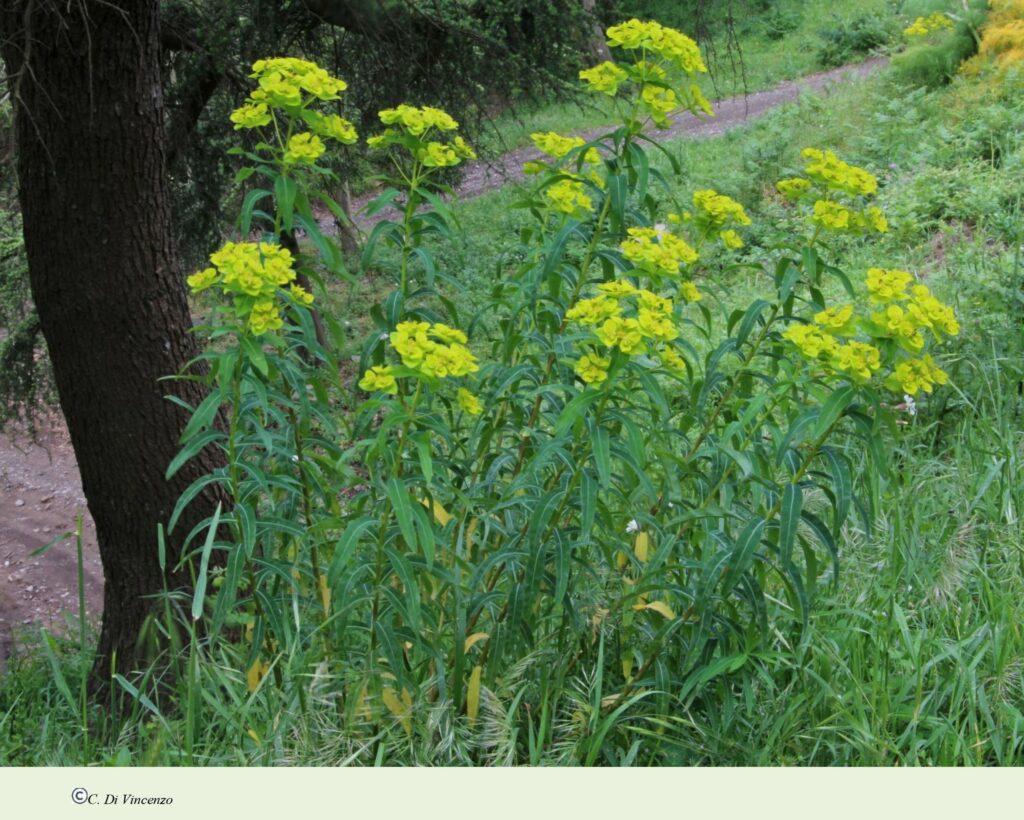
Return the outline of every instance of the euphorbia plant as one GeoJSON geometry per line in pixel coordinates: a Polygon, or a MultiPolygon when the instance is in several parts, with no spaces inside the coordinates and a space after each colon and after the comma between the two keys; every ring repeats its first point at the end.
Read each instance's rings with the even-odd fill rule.
{"type": "MultiPolygon", "coordinates": [[[[675,190],[647,152],[656,145],[645,127],[665,127],[679,108],[710,113],[694,78],[705,69],[694,41],[662,25],[634,21],[609,29],[609,45],[626,56],[580,73],[592,90],[612,97],[622,123],[594,141],[541,132],[532,137],[547,158],[528,167],[534,181],[521,204],[532,220],[514,265],[495,284],[492,303],[465,328],[458,328],[457,297],[437,274],[429,242],[450,236],[455,226],[436,173],[472,156],[447,113],[404,105],[380,113],[386,129],[370,145],[390,152],[396,175],[371,209],[395,208],[401,219],[379,223],[364,253],[364,266],[377,265],[381,239],[396,249],[395,287],[372,312],[376,327],[364,345],[360,375],[347,385],[310,368],[306,295],[290,290],[288,260],[276,246],[247,245],[234,274],[234,249],[221,251],[193,287],[217,286],[229,299],[214,335],[226,338],[227,350],[210,354],[219,391],[197,413],[182,457],[211,441],[227,448],[229,469],[209,478],[227,483],[235,504],[225,577],[211,603],[214,636],[228,617],[247,622],[249,685],[301,694],[313,669],[356,733],[362,724],[427,735],[438,711],[472,734],[485,701],[520,728],[524,756],[538,763],[551,743],[573,739],[584,762],[598,762],[624,719],[669,716],[716,675],[739,670],[775,633],[801,630],[826,563],[837,573],[844,526],[854,503],[853,441],[877,456],[870,470],[885,470],[879,444],[892,419],[888,392],[913,394],[945,379],[926,350],[957,327],[951,311],[906,273],[872,268],[862,282],[825,258],[830,231],[884,232],[885,216],[869,202],[878,184],[870,173],[823,151],[807,150],[806,176],[779,183],[782,193],[809,206],[807,236],[796,236],[762,275],[763,296],[729,311],[707,306],[707,291],[727,288],[721,271],[740,247],[749,217],[740,203],[708,187],[664,211],[675,190]],[[207,428],[223,402],[233,420],[228,435],[207,428]],[[355,411],[345,414],[332,402],[339,392],[359,391],[355,411]],[[829,277],[848,291],[848,303],[826,303],[829,277]],[[272,685],[261,675],[267,661],[279,671],[272,685]]],[[[261,169],[295,181],[296,214],[304,214],[317,158],[293,176],[287,163],[290,127],[261,169]]],[[[314,244],[333,265],[330,241],[316,234],[314,244]]],[[[287,122],[307,122],[301,95],[287,122]]],[[[277,196],[276,230],[289,197],[277,196]]]]}

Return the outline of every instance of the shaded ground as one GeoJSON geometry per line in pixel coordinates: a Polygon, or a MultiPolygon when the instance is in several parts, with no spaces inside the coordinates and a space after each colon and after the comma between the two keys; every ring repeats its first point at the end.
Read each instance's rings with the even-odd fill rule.
{"type": "MultiPolygon", "coordinates": [[[[18,431],[0,437],[0,669],[9,650],[12,631],[35,624],[59,630],[77,610],[78,571],[74,538],[69,538],[34,558],[31,553],[66,532],[74,532],[77,513],[82,511],[85,553],[84,566],[87,610],[91,619],[99,616],[102,608],[103,573],[96,544],[95,530],[87,512],[76,462],[62,417],[58,414],[40,422],[37,443],[18,431]]],[[[876,58],[857,65],[838,68],[780,84],[775,89],[718,101],[714,119],[699,119],[691,115],[679,116],[671,129],[661,133],[661,138],[711,138],[758,118],[779,105],[797,99],[804,91],[825,91],[836,83],[865,76],[885,66],[885,58],[876,58]]],[[[461,198],[473,198],[506,183],[523,179],[522,164],[542,155],[531,146],[509,152],[496,161],[467,163],[457,191],[461,198]]],[[[352,203],[356,212],[372,199],[371,195],[352,203]]],[[[603,128],[579,134],[588,140],[602,134],[603,128]]],[[[370,220],[356,220],[365,226],[370,220]]],[[[334,225],[323,224],[327,231],[334,225]]]]}
{"type": "Polygon", "coordinates": [[[0,666],[10,647],[12,631],[35,624],[57,632],[65,626],[67,616],[76,616],[78,611],[78,571],[75,538],[67,538],[37,557],[30,554],[68,531],[74,533],[78,511],[83,513],[84,567],[87,610],[91,617],[97,617],[102,609],[103,572],[97,549],[95,531],[82,493],[77,465],[62,417],[56,413],[39,421],[37,443],[22,431],[14,430],[0,436],[0,666]]]}

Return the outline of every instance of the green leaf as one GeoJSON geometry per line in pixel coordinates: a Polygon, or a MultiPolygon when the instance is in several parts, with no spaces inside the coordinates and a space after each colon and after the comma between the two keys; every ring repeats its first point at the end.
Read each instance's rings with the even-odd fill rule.
{"type": "Polygon", "coordinates": [[[800,486],[791,483],[786,485],[784,489],[779,524],[780,528],[779,541],[779,546],[781,561],[785,565],[790,562],[798,528],[803,499],[802,490],[800,486]]]}
{"type": "Polygon", "coordinates": [[[283,231],[291,231],[293,227],[293,216],[296,196],[298,192],[296,184],[291,178],[283,175],[276,176],[274,185],[276,208],[281,220],[281,227],[283,231]]]}
{"type": "Polygon", "coordinates": [[[853,386],[847,385],[832,392],[822,408],[816,423],[813,436],[816,440],[822,437],[840,417],[856,396],[856,390],[853,386]]]}
{"type": "Polygon", "coordinates": [[[568,402],[562,410],[556,423],[554,432],[556,436],[564,435],[583,414],[588,407],[602,395],[600,391],[592,388],[588,388],[568,402]]]}
{"type": "Polygon", "coordinates": [[[417,540],[413,520],[412,506],[409,495],[403,483],[398,478],[390,478],[385,486],[385,490],[397,518],[400,530],[409,550],[415,552],[417,545],[417,540]]]}
{"type": "Polygon", "coordinates": [[[202,615],[208,578],[208,569],[209,559],[216,536],[217,528],[219,524],[221,512],[221,502],[218,503],[210,525],[205,543],[202,550],[200,564],[195,587],[191,609],[191,614],[194,621],[198,620],[202,615]]]}
{"type": "Polygon", "coordinates": [[[244,198],[241,209],[239,222],[240,232],[243,237],[248,237],[251,231],[251,224],[255,206],[259,201],[271,195],[271,191],[264,189],[255,189],[248,192],[244,198]]]}
{"type": "Polygon", "coordinates": [[[747,571],[752,563],[756,548],[760,542],[767,521],[762,516],[748,522],[748,523],[737,539],[730,554],[727,571],[723,583],[722,595],[725,595],[735,587],[743,573],[747,571]]]}
{"type": "Polygon", "coordinates": [[[362,517],[350,523],[346,528],[335,548],[327,573],[329,586],[333,586],[337,581],[342,570],[349,561],[362,535],[380,522],[376,518],[362,517]]]}

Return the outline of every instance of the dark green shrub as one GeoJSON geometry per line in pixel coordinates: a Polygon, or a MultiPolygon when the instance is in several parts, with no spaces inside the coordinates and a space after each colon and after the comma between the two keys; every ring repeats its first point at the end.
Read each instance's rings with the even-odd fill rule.
{"type": "Polygon", "coordinates": [[[842,21],[837,18],[832,26],[817,32],[823,43],[818,52],[819,63],[824,67],[833,67],[842,65],[871,52],[889,43],[892,38],[893,32],[888,22],[880,16],[873,14],[862,14],[847,21],[842,21]]]}

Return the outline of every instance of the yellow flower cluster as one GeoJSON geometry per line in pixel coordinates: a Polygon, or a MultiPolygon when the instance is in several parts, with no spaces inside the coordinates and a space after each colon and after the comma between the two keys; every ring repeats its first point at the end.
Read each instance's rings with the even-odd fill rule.
{"type": "Polygon", "coordinates": [[[244,322],[249,331],[256,335],[280,329],[283,325],[277,299],[285,286],[294,301],[308,306],[314,297],[294,282],[296,276],[290,251],[278,245],[267,243],[228,243],[210,257],[212,266],[188,277],[187,282],[194,294],[215,286],[223,293],[232,297],[235,317],[244,322]]]}
{"type": "Polygon", "coordinates": [[[864,233],[874,232],[883,233],[888,231],[888,224],[884,214],[877,206],[866,206],[862,200],[876,195],[878,187],[877,178],[865,169],[851,165],[840,159],[831,151],[808,148],[803,151],[806,177],[797,177],[780,180],[775,187],[787,199],[795,202],[813,196],[815,199],[810,221],[819,228],[839,232],[864,233]]]}
{"type": "Polygon", "coordinates": [[[613,62],[607,61],[593,67],[579,72],[579,78],[585,81],[592,90],[614,97],[617,93],[621,84],[629,78],[629,74],[613,62]]]}
{"type": "Polygon", "coordinates": [[[306,132],[292,136],[288,141],[283,157],[285,164],[314,164],[319,157],[324,153],[325,147],[322,141],[316,135],[306,132]]]}
{"type": "Polygon", "coordinates": [[[391,394],[398,393],[397,381],[391,366],[384,365],[371,367],[365,373],[359,383],[359,387],[368,392],[378,391],[391,394]]]}
{"type": "Polygon", "coordinates": [[[886,380],[886,386],[894,390],[900,391],[907,395],[914,396],[921,391],[928,393],[932,392],[935,384],[942,385],[948,383],[948,376],[941,368],[937,366],[930,355],[926,354],[919,359],[907,359],[897,364],[893,372],[886,380]]]}
{"type": "Polygon", "coordinates": [[[461,409],[470,415],[475,416],[481,415],[483,411],[483,407],[479,399],[466,388],[459,388],[457,392],[457,401],[461,409]]]}
{"type": "Polygon", "coordinates": [[[678,31],[664,26],[654,21],[641,21],[635,18],[619,25],[610,27],[606,32],[608,45],[629,50],[640,50],[657,56],[688,74],[703,73],[707,71],[699,48],[695,41],[678,31]]]}
{"type": "MultiPolygon", "coordinates": [[[[649,345],[664,345],[660,354],[669,371],[677,372],[686,367],[680,356],[666,345],[679,337],[672,299],[660,296],[650,290],[638,288],[624,279],[598,285],[599,295],[581,300],[566,312],[566,320],[592,329],[596,341],[610,350],[617,349],[627,355],[638,355],[646,353],[649,345]]],[[[592,352],[586,352],[576,364],[576,371],[586,383],[601,383],[604,379],[610,360],[592,352]]]]}
{"type": "MultiPolygon", "coordinates": [[[[559,159],[565,156],[571,151],[586,144],[585,140],[579,137],[563,136],[555,132],[538,132],[531,134],[531,139],[538,150],[551,157],[559,159]]],[[[591,147],[584,153],[583,162],[591,164],[599,164],[602,160],[596,148],[591,147]]]]}
{"type": "Polygon", "coordinates": [[[900,350],[916,355],[925,347],[924,331],[930,330],[937,341],[959,333],[959,326],[952,309],[933,296],[927,286],[914,283],[914,277],[906,271],[872,268],[867,273],[868,304],[883,306],[866,317],[856,315],[855,305],[847,304],[830,307],[816,313],[812,323],[790,326],[782,335],[807,358],[822,362],[830,369],[844,373],[855,381],[867,381],[883,367],[883,347],[891,371],[884,381],[886,386],[914,396],[919,390],[931,391],[933,385],[945,383],[946,376],[930,357],[908,358],[900,350]],[[866,333],[874,344],[853,340],[842,342],[839,337],[854,337],[860,331],[866,333]]]}
{"type": "Polygon", "coordinates": [[[475,357],[466,346],[467,338],[461,331],[440,323],[433,324],[417,321],[406,321],[398,325],[395,332],[390,333],[390,340],[405,366],[426,376],[436,378],[461,377],[477,371],[480,367],[475,357]]]}
{"type": "Polygon", "coordinates": [[[611,363],[610,358],[602,357],[593,352],[585,352],[575,365],[575,371],[586,384],[602,384],[607,378],[607,372],[611,363]]]}
{"type": "Polygon", "coordinates": [[[953,28],[953,21],[948,15],[941,13],[934,13],[927,16],[918,16],[915,21],[902,32],[909,38],[918,37],[924,37],[938,31],[948,30],[953,28]]]}
{"type": "Polygon", "coordinates": [[[697,261],[699,255],[686,241],[665,230],[657,228],[630,228],[627,232],[629,238],[619,245],[623,256],[637,268],[653,275],[678,276],[680,267],[697,261]]]}
{"type": "Polygon", "coordinates": [[[379,117],[382,123],[388,126],[381,134],[368,138],[367,143],[372,149],[383,149],[391,145],[403,146],[420,163],[427,168],[453,167],[465,160],[476,159],[476,154],[460,135],[448,143],[427,138],[432,131],[445,133],[457,130],[460,124],[446,112],[431,106],[416,107],[402,104],[395,108],[379,111],[379,117]]]}
{"type": "Polygon", "coordinates": [[[544,189],[544,195],[553,210],[570,215],[581,217],[594,210],[592,199],[587,195],[585,183],[578,179],[563,179],[544,189]]]}
{"type": "MultiPolygon", "coordinates": [[[[592,91],[614,97],[626,83],[635,89],[635,112],[644,111],[658,128],[667,128],[670,124],[669,116],[683,106],[695,114],[700,111],[713,116],[713,110],[696,83],[692,82],[693,76],[707,70],[696,42],[680,32],[655,22],[633,19],[607,29],[607,42],[610,47],[640,52],[635,63],[621,65],[611,61],[580,71],[579,76],[592,91]]],[[[634,128],[641,127],[631,116],[627,123],[634,128]]]]}
{"type": "Polygon", "coordinates": [[[712,189],[705,189],[694,192],[692,199],[695,212],[685,212],[681,215],[669,214],[668,219],[672,223],[690,222],[696,227],[702,240],[714,235],[718,237],[728,249],[737,249],[743,246],[742,240],[736,229],[726,226],[735,225],[742,226],[749,225],[751,221],[740,203],[712,189]]]}
{"type": "Polygon", "coordinates": [[[977,73],[986,61],[993,60],[1000,71],[1004,71],[1024,61],[1024,2],[1020,0],[991,0],[987,19],[982,29],[979,54],[964,64],[964,72],[977,73]]]}
{"type": "Polygon", "coordinates": [[[870,302],[886,306],[883,310],[872,313],[871,320],[873,326],[871,330],[876,336],[886,336],[893,339],[902,347],[911,352],[921,351],[925,343],[924,331],[930,330],[937,340],[943,335],[954,336],[959,333],[959,326],[953,310],[932,295],[929,288],[922,284],[913,284],[913,276],[904,271],[873,268],[868,271],[867,282],[870,302]]]}
{"type": "Polygon", "coordinates": [[[230,118],[236,130],[257,128],[269,125],[274,119],[273,109],[281,109],[296,122],[302,120],[312,131],[293,134],[281,148],[281,158],[285,164],[312,165],[325,152],[325,146],[320,137],[346,144],[357,142],[357,134],[351,122],[336,114],[324,115],[309,107],[313,102],[337,100],[348,85],[342,80],[334,77],[314,63],[295,58],[274,58],[255,62],[251,76],[257,80],[259,87],[252,92],[244,104],[231,113],[230,118]]]}

